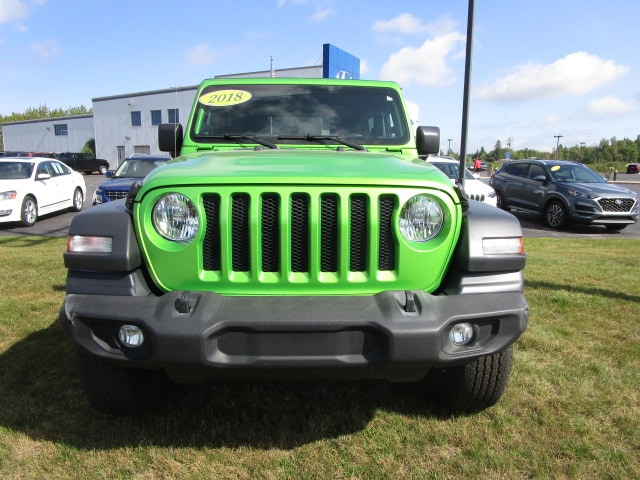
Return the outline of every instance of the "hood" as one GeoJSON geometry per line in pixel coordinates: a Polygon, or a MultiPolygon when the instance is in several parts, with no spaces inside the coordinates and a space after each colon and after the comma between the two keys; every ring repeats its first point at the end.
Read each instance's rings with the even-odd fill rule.
{"type": "Polygon", "coordinates": [[[131,177],[127,178],[112,178],[107,180],[100,185],[99,188],[106,189],[117,189],[130,188],[133,183],[137,181],[140,182],[144,179],[142,178],[134,178],[131,177]]]}
{"type": "Polygon", "coordinates": [[[586,191],[592,194],[606,196],[617,195],[621,195],[630,197],[634,197],[634,192],[620,185],[605,183],[577,183],[563,183],[562,185],[566,188],[586,191]]]}
{"type": "Polygon", "coordinates": [[[177,158],[151,172],[145,179],[144,190],[169,185],[225,184],[232,183],[256,184],[293,183],[301,185],[308,184],[392,185],[405,186],[426,186],[451,191],[453,187],[438,169],[419,159],[409,159],[389,153],[382,153],[351,151],[318,151],[284,149],[259,151],[249,150],[199,153],[177,158]]]}

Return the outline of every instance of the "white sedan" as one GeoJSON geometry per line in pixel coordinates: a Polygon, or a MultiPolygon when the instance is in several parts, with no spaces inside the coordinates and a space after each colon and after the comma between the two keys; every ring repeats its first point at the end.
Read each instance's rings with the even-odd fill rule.
{"type": "MultiPolygon", "coordinates": [[[[479,176],[471,173],[468,169],[465,169],[465,191],[470,199],[479,201],[495,207],[497,203],[496,193],[493,188],[479,180],[479,176]]],[[[459,161],[449,157],[429,156],[427,161],[437,167],[450,178],[451,182],[455,184],[459,170],[459,161]]]]}
{"type": "Polygon", "coordinates": [[[57,160],[46,158],[16,157],[10,158],[0,157],[0,222],[19,222],[24,226],[33,226],[40,216],[53,212],[68,209],[75,211],[81,211],[84,203],[86,192],[86,185],[83,176],[57,160]]]}

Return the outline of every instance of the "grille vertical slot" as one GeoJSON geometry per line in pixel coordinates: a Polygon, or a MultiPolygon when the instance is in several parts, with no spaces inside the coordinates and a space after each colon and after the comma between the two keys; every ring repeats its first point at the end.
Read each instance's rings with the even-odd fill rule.
{"type": "Polygon", "coordinates": [[[290,251],[291,259],[291,268],[292,272],[301,272],[305,273],[309,271],[309,212],[310,200],[308,194],[292,194],[291,203],[291,236],[290,241],[291,247],[290,251]]]}
{"type": "Polygon", "coordinates": [[[244,193],[236,193],[232,195],[231,208],[232,217],[231,222],[232,251],[232,270],[239,272],[246,272],[250,271],[250,239],[249,216],[250,198],[248,194],[244,193]]]}
{"type": "Polygon", "coordinates": [[[321,196],[320,205],[320,234],[321,238],[320,253],[320,271],[325,272],[334,272],[338,271],[339,226],[339,220],[338,213],[339,201],[337,195],[333,194],[325,194],[321,196]]]}
{"type": "Polygon", "coordinates": [[[203,243],[203,269],[210,271],[217,271],[221,269],[221,241],[220,218],[220,195],[216,194],[207,194],[203,196],[203,202],[205,213],[207,220],[207,228],[203,243]]]}
{"type": "Polygon", "coordinates": [[[370,242],[368,232],[369,216],[367,208],[367,196],[363,194],[356,194],[351,196],[350,201],[350,239],[349,243],[350,247],[350,260],[349,265],[350,271],[357,272],[365,272],[367,268],[368,247],[370,242]]]}
{"type": "Polygon", "coordinates": [[[382,271],[393,271],[396,267],[396,246],[393,231],[392,223],[394,210],[396,209],[396,197],[389,195],[382,195],[379,200],[379,238],[378,261],[378,269],[382,271]]]}
{"type": "Polygon", "coordinates": [[[267,193],[262,196],[261,215],[261,235],[262,257],[262,272],[278,272],[280,267],[280,233],[279,226],[280,204],[280,197],[274,193],[267,193]]]}

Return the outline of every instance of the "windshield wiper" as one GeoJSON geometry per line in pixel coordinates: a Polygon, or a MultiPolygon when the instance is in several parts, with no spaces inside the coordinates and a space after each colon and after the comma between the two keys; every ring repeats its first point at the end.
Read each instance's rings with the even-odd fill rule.
{"type": "Polygon", "coordinates": [[[334,135],[314,135],[292,136],[285,136],[284,135],[276,137],[280,140],[299,140],[316,141],[329,140],[334,141],[341,144],[357,150],[362,150],[366,151],[367,149],[363,146],[359,144],[345,140],[343,140],[340,136],[334,135]]]}
{"type": "Polygon", "coordinates": [[[252,143],[256,143],[265,147],[272,149],[279,149],[279,146],[270,142],[260,139],[256,136],[241,134],[222,134],[218,135],[198,135],[199,138],[214,139],[219,139],[236,141],[238,143],[243,143],[242,140],[248,140],[252,143]]]}

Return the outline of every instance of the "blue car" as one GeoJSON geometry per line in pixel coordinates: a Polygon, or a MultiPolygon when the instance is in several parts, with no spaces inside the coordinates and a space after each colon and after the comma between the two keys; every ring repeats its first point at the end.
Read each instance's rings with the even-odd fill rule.
{"type": "Polygon", "coordinates": [[[98,186],[93,196],[92,205],[95,205],[119,199],[126,198],[129,191],[133,183],[137,181],[141,181],[146,175],[154,169],[166,163],[172,157],[166,156],[158,156],[150,155],[136,154],[126,158],[116,171],[108,171],[105,175],[109,178],[98,186]]]}

